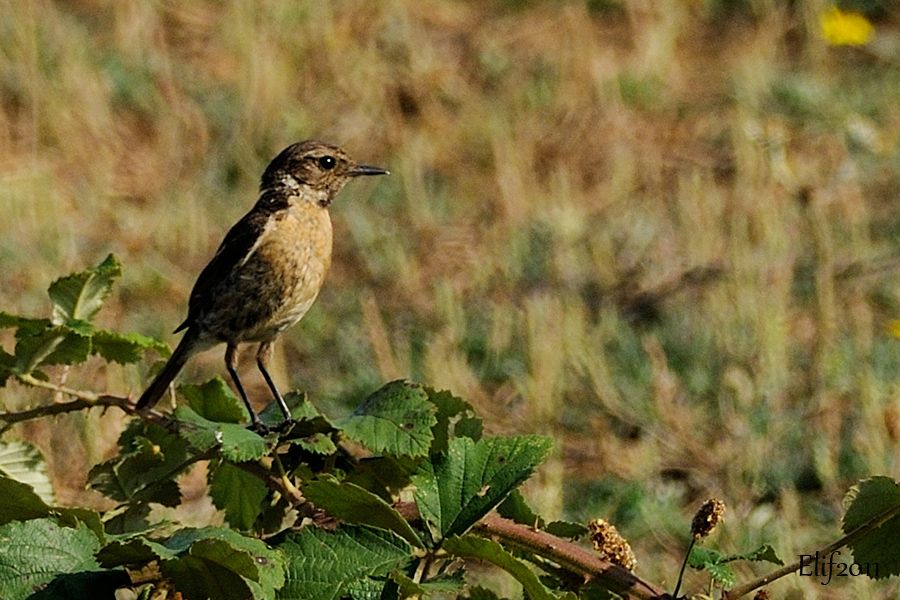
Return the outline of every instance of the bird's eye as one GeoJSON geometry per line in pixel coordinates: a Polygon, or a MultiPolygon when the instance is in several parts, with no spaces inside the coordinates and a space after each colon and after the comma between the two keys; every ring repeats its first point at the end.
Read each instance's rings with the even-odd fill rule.
{"type": "Polygon", "coordinates": [[[323,156],[318,159],[318,163],[321,168],[326,170],[330,170],[334,168],[336,164],[335,158],[331,156],[323,156]]]}

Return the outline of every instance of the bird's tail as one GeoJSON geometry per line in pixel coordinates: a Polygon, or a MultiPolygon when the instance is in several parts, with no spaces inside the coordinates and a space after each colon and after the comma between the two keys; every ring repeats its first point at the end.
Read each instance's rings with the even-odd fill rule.
{"type": "Polygon", "coordinates": [[[167,362],[138,400],[136,406],[138,410],[154,406],[163,396],[171,383],[191,356],[201,349],[196,334],[190,330],[188,330],[167,362]]]}

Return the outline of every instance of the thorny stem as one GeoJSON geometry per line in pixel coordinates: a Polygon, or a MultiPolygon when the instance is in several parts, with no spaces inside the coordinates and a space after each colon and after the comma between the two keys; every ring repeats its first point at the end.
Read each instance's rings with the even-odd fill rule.
{"type": "Polygon", "coordinates": [[[690,543],[681,566],[676,584],[672,596],[677,599],[682,582],[684,573],[690,556],[698,537],[692,535],[690,543]]]}
{"type": "MultiPolygon", "coordinates": [[[[841,538],[817,551],[820,556],[829,555],[844,546],[848,545],[867,534],[871,530],[876,529],[892,518],[900,515],[900,503],[876,515],[841,538]]],[[[776,570],[757,579],[735,588],[725,593],[723,597],[724,600],[733,600],[749,593],[774,581],[792,573],[813,562],[815,553],[808,555],[810,559],[802,559],[776,570]]]]}
{"type": "Polygon", "coordinates": [[[586,580],[595,579],[606,588],[626,598],[651,599],[672,598],[656,585],[640,578],[621,566],[613,564],[600,558],[595,554],[572,542],[493,514],[485,517],[473,527],[473,532],[501,540],[504,544],[526,550],[555,563],[586,580]]]}

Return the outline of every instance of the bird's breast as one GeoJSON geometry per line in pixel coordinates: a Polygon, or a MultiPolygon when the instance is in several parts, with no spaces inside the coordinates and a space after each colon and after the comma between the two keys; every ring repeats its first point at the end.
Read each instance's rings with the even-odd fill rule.
{"type": "Polygon", "coordinates": [[[316,299],[331,263],[332,247],[332,226],[327,210],[305,202],[309,206],[295,206],[273,215],[265,230],[258,246],[244,269],[244,277],[256,280],[246,284],[257,289],[260,304],[267,306],[266,315],[248,328],[241,337],[246,341],[262,341],[270,339],[302,318],[316,299]]]}

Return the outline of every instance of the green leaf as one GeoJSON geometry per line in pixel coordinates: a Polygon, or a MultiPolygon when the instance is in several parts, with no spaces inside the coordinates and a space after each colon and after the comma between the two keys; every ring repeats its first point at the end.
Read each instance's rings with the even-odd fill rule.
{"type": "Polygon", "coordinates": [[[173,414],[178,421],[178,433],[195,449],[201,453],[220,445],[222,456],[229,461],[238,462],[257,460],[265,455],[268,450],[267,444],[265,439],[241,425],[230,423],[221,423],[208,420],[198,414],[190,407],[181,405],[177,407],[173,414]]]}
{"type": "Polygon", "coordinates": [[[511,492],[497,507],[497,511],[500,516],[510,519],[518,523],[532,527],[543,528],[544,524],[544,520],[529,506],[520,491],[516,489],[511,492]]]}
{"type": "Polygon", "coordinates": [[[423,463],[412,481],[416,487],[415,497],[420,513],[437,541],[450,535],[463,533],[504,499],[510,492],[527,479],[549,452],[552,445],[551,439],[541,436],[485,438],[477,442],[467,437],[451,439],[447,454],[434,456],[432,461],[423,463]]]}
{"type": "Polygon", "coordinates": [[[502,600],[500,596],[497,595],[492,591],[486,588],[479,586],[476,586],[469,588],[468,593],[464,598],[467,600],[502,600]]]}
{"type": "Polygon", "coordinates": [[[688,564],[693,568],[699,570],[705,570],[710,576],[715,581],[721,585],[726,589],[733,587],[736,582],[736,576],[731,568],[726,564],[729,558],[717,551],[699,546],[694,546],[692,549],[688,559],[688,564]]]}
{"type": "Polygon", "coordinates": [[[589,529],[581,523],[570,522],[566,521],[553,521],[542,528],[548,533],[558,537],[572,539],[579,539],[588,533],[589,529]]]}
{"type": "Polygon", "coordinates": [[[386,385],[374,393],[350,416],[341,423],[344,433],[352,439],[359,442],[374,452],[398,456],[423,456],[427,454],[434,436],[431,428],[436,424],[436,406],[429,401],[425,389],[421,386],[403,381],[394,381],[386,385]]]}
{"type": "Polygon", "coordinates": [[[179,386],[178,391],[185,399],[188,406],[200,416],[210,421],[226,423],[248,423],[249,417],[243,403],[231,390],[223,379],[218,376],[200,385],[188,384],[179,386]]]}
{"type": "MultiPolygon", "coordinates": [[[[336,453],[337,448],[331,436],[336,430],[327,418],[319,412],[303,393],[289,392],[284,398],[294,422],[290,429],[287,433],[280,436],[279,441],[299,446],[303,450],[310,453],[320,455],[328,455],[336,453]]],[[[267,426],[274,427],[280,426],[285,417],[275,402],[268,405],[259,415],[262,422],[267,426]]]]}
{"type": "Polygon", "coordinates": [[[844,499],[844,504],[847,508],[843,521],[843,531],[847,533],[883,515],[893,514],[877,527],[868,531],[866,535],[849,544],[856,564],[873,564],[879,566],[872,578],[877,579],[900,574],[900,555],[897,551],[897,541],[900,537],[900,484],[889,477],[879,476],[863,480],[849,490],[844,499]]]}
{"type": "Polygon", "coordinates": [[[24,442],[0,442],[0,472],[11,478],[29,485],[33,490],[46,504],[51,505],[55,503],[55,495],[47,471],[46,464],[39,450],[32,445],[24,442]]]}
{"type": "Polygon", "coordinates": [[[101,545],[95,535],[85,526],[74,528],[61,527],[50,519],[43,518],[20,522],[10,522],[0,528],[0,598],[7,600],[23,600],[61,574],[98,570],[100,566],[93,557],[101,545]]]}
{"type": "Polygon", "coordinates": [[[163,356],[168,356],[170,351],[167,345],[156,339],[137,333],[121,333],[103,330],[95,330],[92,337],[92,352],[101,356],[108,361],[124,364],[129,364],[137,362],[142,359],[147,350],[153,350],[163,356]]]}
{"type": "MultiPolygon", "coordinates": [[[[284,584],[284,563],[280,554],[260,540],[244,536],[233,530],[214,527],[181,529],[164,542],[165,547],[178,554],[178,558],[161,561],[162,572],[175,582],[177,588],[186,592],[190,591],[193,597],[232,598],[236,590],[254,590],[254,597],[259,597],[256,591],[269,598],[284,584]],[[212,580],[197,572],[203,568],[218,576],[212,580]],[[229,583],[225,592],[218,587],[219,583],[229,583]]],[[[243,598],[249,597],[249,593],[244,593],[243,598]]]]}
{"type": "MultiPolygon", "coordinates": [[[[466,434],[456,430],[460,422],[464,423],[464,429],[471,430],[471,420],[481,423],[470,404],[447,391],[436,391],[426,386],[425,390],[429,399],[437,408],[436,418],[437,422],[432,429],[434,438],[431,448],[431,452],[435,453],[447,451],[449,439],[455,435],[459,436],[466,434]]],[[[478,427],[478,435],[472,439],[480,439],[480,427],[478,427]]]]}
{"type": "Polygon", "coordinates": [[[89,475],[89,482],[92,488],[115,500],[122,502],[155,502],[168,506],[177,506],[180,501],[180,492],[174,478],[187,467],[187,442],[159,426],[139,420],[133,420],[120,437],[119,442],[122,454],[93,468],[89,475]]]}
{"type": "Polygon", "coordinates": [[[362,458],[343,481],[351,482],[378,495],[383,499],[389,501],[410,484],[411,476],[418,470],[422,458],[381,456],[362,458]]]}
{"type": "Polygon", "coordinates": [[[0,518],[0,525],[15,521],[28,520],[48,516],[50,508],[41,497],[36,494],[31,486],[6,476],[0,476],[0,518]]]}
{"type": "Polygon", "coordinates": [[[401,571],[396,571],[391,574],[391,578],[397,585],[400,598],[429,598],[436,594],[442,597],[451,594],[456,598],[465,588],[465,569],[459,569],[451,575],[441,575],[429,578],[428,581],[417,583],[401,571]]]}
{"type": "MultiPolygon", "coordinates": [[[[330,424],[324,416],[309,400],[306,394],[294,391],[287,393],[284,397],[285,402],[289,409],[292,419],[296,421],[311,421],[320,419],[331,428],[330,424]]],[[[259,414],[260,420],[267,426],[274,427],[282,423],[284,416],[280,408],[276,402],[270,402],[259,414]]]]}
{"type": "Polygon", "coordinates": [[[404,540],[392,532],[360,526],[345,525],[332,532],[313,528],[307,528],[287,536],[284,542],[278,547],[285,557],[287,568],[287,582],[278,597],[284,600],[323,600],[340,598],[368,583],[384,587],[383,582],[373,581],[371,577],[385,577],[394,571],[404,568],[411,560],[411,548],[404,540]]]}
{"type": "Polygon", "coordinates": [[[735,560],[744,560],[756,562],[769,562],[783,567],[784,563],[777,554],[774,548],[770,545],[766,544],[750,552],[734,555],[730,555],[727,559],[726,563],[735,560]]]}
{"type": "Polygon", "coordinates": [[[111,254],[96,267],[58,279],[51,284],[48,290],[53,306],[52,319],[55,324],[61,324],[73,320],[79,320],[90,321],[99,310],[111,291],[113,283],[122,274],[120,262],[111,254]]]}
{"type": "Polygon", "coordinates": [[[445,540],[442,548],[453,555],[465,558],[487,561],[504,570],[514,577],[522,586],[528,600],[556,600],[564,596],[555,594],[543,585],[536,574],[522,561],[516,558],[506,550],[497,542],[471,535],[461,537],[452,537],[445,540]]]}
{"type": "Polygon", "coordinates": [[[225,519],[234,529],[247,530],[251,529],[264,508],[263,503],[268,491],[263,481],[228,462],[218,462],[216,466],[212,466],[208,476],[209,484],[209,492],[214,505],[225,512],[225,519]]]}
{"type": "Polygon", "coordinates": [[[168,559],[173,559],[179,556],[176,552],[159,543],[146,538],[142,535],[131,537],[126,537],[112,541],[102,548],[96,555],[97,560],[105,567],[110,568],[127,565],[143,565],[155,560],[168,559]]]}
{"type": "Polygon", "coordinates": [[[69,365],[76,364],[86,361],[91,351],[91,337],[82,330],[75,329],[67,325],[51,326],[47,320],[44,325],[32,325],[21,327],[16,332],[16,345],[15,349],[16,367],[17,372],[24,374],[30,373],[40,365],[64,364],[69,365]]]}
{"type": "Polygon", "coordinates": [[[245,600],[254,597],[248,582],[238,574],[220,565],[202,558],[187,555],[173,560],[165,561],[161,564],[161,572],[167,579],[171,580],[176,591],[182,592],[186,598],[192,599],[214,598],[218,600],[245,600]]]}
{"type": "Polygon", "coordinates": [[[423,547],[422,541],[406,520],[391,506],[380,497],[352,483],[341,483],[333,479],[329,478],[310,482],[304,485],[302,490],[304,497],[336,519],[351,524],[365,524],[394,532],[414,546],[423,547]]]}

